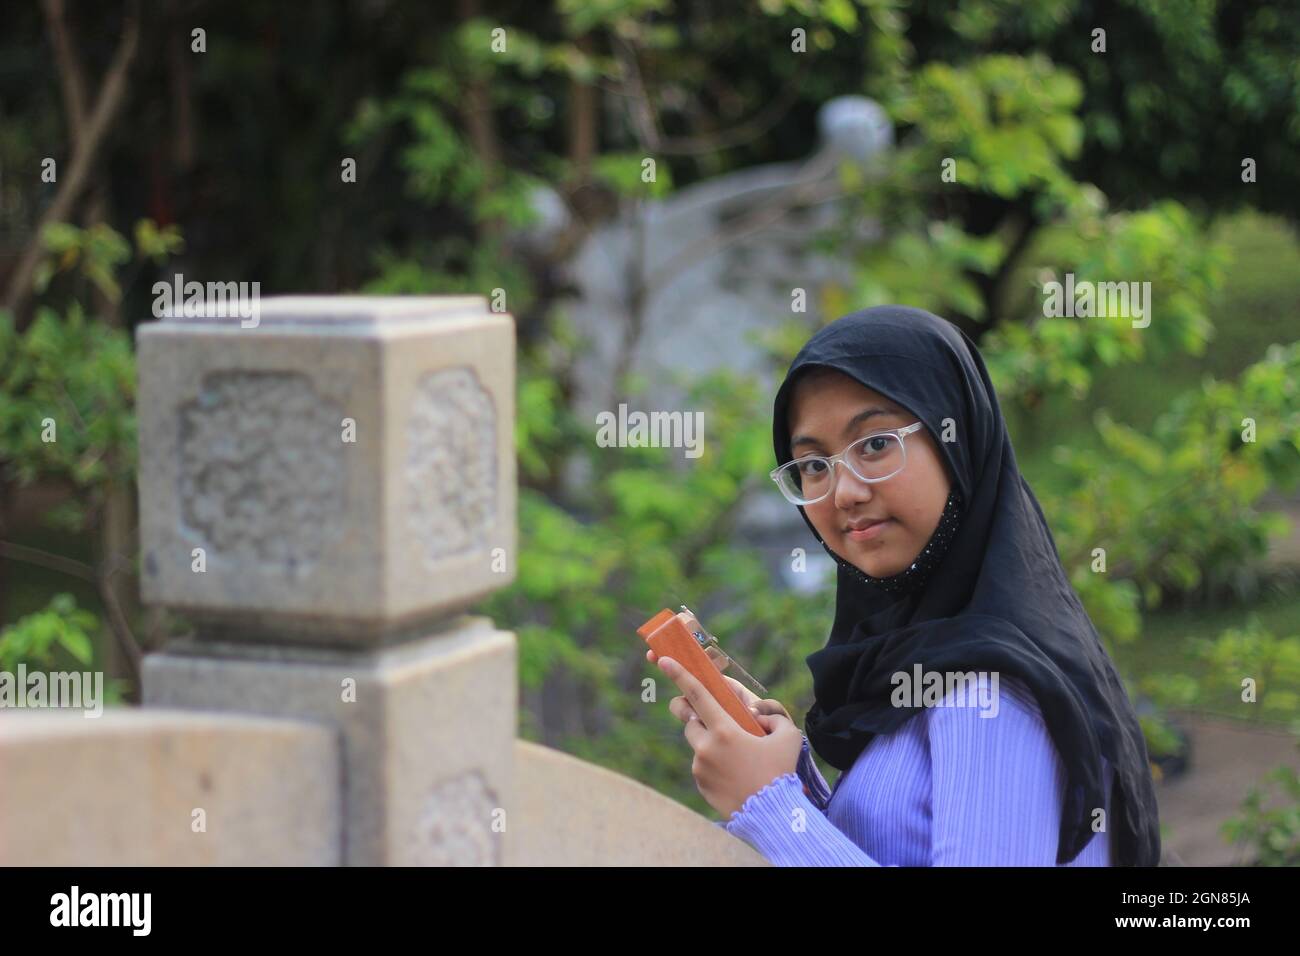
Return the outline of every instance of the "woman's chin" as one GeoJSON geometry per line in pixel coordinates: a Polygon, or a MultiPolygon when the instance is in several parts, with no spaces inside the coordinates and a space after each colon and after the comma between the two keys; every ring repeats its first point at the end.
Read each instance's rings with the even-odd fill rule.
{"type": "Polygon", "coordinates": [[[875,561],[869,563],[858,561],[853,561],[854,566],[869,576],[877,578],[889,577],[897,573],[902,570],[901,566],[896,568],[891,564],[887,562],[875,561]]]}
{"type": "Polygon", "coordinates": [[[899,563],[895,559],[896,548],[891,547],[891,543],[869,540],[855,540],[847,535],[842,537],[841,552],[859,569],[874,577],[883,577],[893,573],[888,568],[899,563]]]}

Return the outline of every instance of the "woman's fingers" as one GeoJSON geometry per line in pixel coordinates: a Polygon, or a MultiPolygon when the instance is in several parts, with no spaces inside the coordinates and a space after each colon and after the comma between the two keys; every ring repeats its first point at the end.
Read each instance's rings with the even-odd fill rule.
{"type": "Polygon", "coordinates": [[[756,713],[770,715],[780,715],[792,720],[786,708],[778,701],[774,699],[760,699],[746,687],[738,681],[724,675],[724,679],[737,695],[744,705],[756,713]]]}
{"type": "Polygon", "coordinates": [[[693,708],[684,696],[673,697],[670,702],[669,709],[670,713],[684,723],[693,717],[698,718],[693,708]]]}
{"type": "Polygon", "coordinates": [[[736,723],[717,700],[710,694],[693,674],[674,659],[667,657],[661,657],[657,664],[678,686],[702,723],[712,731],[730,733],[738,729],[736,723]]]}
{"type": "Polygon", "coordinates": [[[760,714],[771,715],[779,715],[792,720],[786,708],[778,701],[774,699],[756,699],[754,706],[760,714]]]}
{"type": "Polygon", "coordinates": [[[757,713],[780,713],[788,715],[783,707],[776,701],[766,702],[759,698],[744,685],[735,679],[723,674],[723,679],[747,708],[757,713]],[[766,703],[768,708],[764,709],[766,703]]]}
{"type": "Polygon", "coordinates": [[[736,694],[743,704],[749,707],[753,707],[759,702],[759,698],[746,687],[735,679],[724,675],[723,678],[736,694]]]}
{"type": "MultiPolygon", "coordinates": [[[[717,655],[711,652],[706,652],[719,671],[723,671],[730,663],[729,659],[717,655]]],[[[650,648],[646,653],[646,657],[647,661],[653,664],[657,661],[657,654],[650,648]]]]}
{"type": "Polygon", "coordinates": [[[702,720],[696,719],[690,719],[684,725],[683,734],[687,742],[698,755],[702,742],[709,736],[709,731],[702,720]]]}
{"type": "MultiPolygon", "coordinates": [[[[789,718],[789,713],[782,704],[774,699],[761,699],[739,681],[724,674],[723,678],[745,706],[762,714],[781,714],[789,718]]],[[[653,650],[647,650],[646,655],[647,661],[653,664],[659,659],[653,650]]],[[[683,697],[673,699],[685,701],[683,697]]]]}
{"type": "Polygon", "coordinates": [[[719,652],[713,647],[705,648],[706,654],[714,664],[719,671],[724,671],[729,666],[731,662],[729,658],[719,652]]]}
{"type": "MultiPolygon", "coordinates": [[[[759,698],[741,683],[733,678],[723,675],[724,679],[744,705],[756,714],[780,714],[789,718],[789,714],[781,704],[774,700],[765,701],[759,698]]],[[[692,706],[685,695],[671,698],[669,712],[684,723],[688,722],[691,718],[699,719],[699,715],[692,706]]],[[[653,650],[647,650],[646,657],[649,662],[655,663],[658,657],[653,650]]]]}

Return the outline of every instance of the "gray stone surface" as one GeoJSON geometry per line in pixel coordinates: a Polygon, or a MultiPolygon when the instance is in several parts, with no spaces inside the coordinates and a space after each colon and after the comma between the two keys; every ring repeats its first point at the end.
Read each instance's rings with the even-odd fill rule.
{"type": "Polygon", "coordinates": [[[145,324],[138,330],[141,525],[143,600],[182,611],[197,624],[201,638],[374,646],[416,635],[434,618],[458,611],[513,580],[517,557],[514,435],[514,321],[507,315],[490,313],[481,297],[308,297],[266,298],[256,327],[242,328],[238,317],[181,317],[145,324]],[[345,441],[344,419],[355,420],[355,441],[345,441]],[[205,570],[195,571],[194,549],[202,549],[205,570]]]}
{"type": "Polygon", "coordinates": [[[494,630],[487,618],[464,616],[420,640],[374,651],[220,644],[209,641],[178,642],[164,652],[146,656],[143,671],[145,705],[297,717],[314,720],[339,732],[343,758],[343,861],[350,865],[502,865],[509,820],[517,713],[517,679],[514,635],[494,630]],[[345,699],[347,680],[354,682],[354,700],[345,699]]]}
{"type": "Polygon", "coordinates": [[[5,711],[0,717],[0,866],[339,865],[341,858],[342,815],[338,738],[330,729],[306,722],[152,709],[109,708],[99,720],[87,721],[78,713],[63,711],[5,711]]]}
{"type": "MultiPolygon", "coordinates": [[[[642,202],[589,235],[564,272],[576,294],[562,305],[589,351],[577,359],[575,409],[581,420],[592,421],[599,411],[615,409],[613,376],[633,328],[637,328],[628,371],[642,377],[655,409],[681,409],[686,394],[677,377],[695,378],[722,368],[772,385],[771,360],[757,339],[795,318],[805,320],[810,332],[821,323],[821,292],[829,283],[853,289],[858,271],[851,258],[817,246],[816,238],[845,221],[845,190],[838,177],[842,164],[858,165],[864,177],[883,169],[893,143],[892,127],[882,107],[863,96],[843,96],[827,102],[818,114],[819,143],[810,143],[807,159],[749,167],[693,184],[659,200],[642,202]],[[646,285],[638,325],[633,314],[630,277],[640,275],[646,285]],[[805,289],[807,314],[792,313],[792,289],[805,289]]],[[[551,214],[530,239],[542,243],[564,223],[551,214]]],[[[879,223],[852,221],[861,238],[879,238],[879,223]]]]}
{"type": "Polygon", "coordinates": [[[749,845],[716,826],[706,818],[637,781],[563,752],[521,739],[517,743],[517,799],[511,814],[507,864],[514,866],[770,866],[769,862],[749,845]]]}

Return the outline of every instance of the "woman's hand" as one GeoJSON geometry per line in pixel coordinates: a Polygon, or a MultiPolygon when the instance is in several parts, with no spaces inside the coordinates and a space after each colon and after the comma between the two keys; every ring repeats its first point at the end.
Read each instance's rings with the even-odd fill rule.
{"type": "Polygon", "coordinates": [[[783,774],[795,771],[802,746],[803,735],[778,702],[761,700],[751,694],[756,719],[768,733],[760,738],[741,728],[693,675],[672,658],[657,659],[659,668],[679,686],[684,696],[673,698],[668,709],[685,724],[684,735],[696,754],[691,768],[698,789],[707,802],[725,817],[740,809],[748,797],[783,774]]]}
{"type": "MultiPolygon", "coordinates": [[[[788,720],[793,721],[788,712],[780,702],[774,699],[761,699],[740,682],[723,674],[724,679],[733,690],[745,706],[757,715],[769,715],[778,714],[782,715],[788,720]]],[[[656,662],[657,656],[653,650],[648,650],[646,654],[647,660],[652,664],[656,662]]],[[[711,658],[716,666],[720,671],[725,668],[726,662],[716,658],[711,658]]],[[[675,699],[682,700],[687,713],[693,713],[688,703],[681,698],[675,699]]],[[[681,719],[686,720],[685,715],[681,719]]]]}

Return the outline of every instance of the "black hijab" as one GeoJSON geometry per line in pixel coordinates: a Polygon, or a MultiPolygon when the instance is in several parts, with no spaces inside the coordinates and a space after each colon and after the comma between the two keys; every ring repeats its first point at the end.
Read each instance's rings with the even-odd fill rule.
{"type": "Polygon", "coordinates": [[[889,579],[870,578],[829,548],[800,508],[809,528],[838,564],[836,615],[827,646],[806,658],[813,675],[815,701],[807,715],[804,730],[818,755],[844,772],[876,735],[892,732],[922,710],[891,705],[891,675],[899,672],[988,670],[1020,678],[1032,691],[1068,774],[1057,852],[1058,865],[1073,860],[1093,836],[1092,809],[1104,807],[1102,754],[1116,771],[1107,833],[1114,831],[1112,866],[1157,866],[1160,854],[1158,815],[1144,737],[1126,691],[1065,573],[1041,508],[1019,471],[994,389],[976,345],[955,325],[919,309],[883,305],[847,315],[819,330],[795,357],[774,401],[774,442],[778,465],[792,459],[787,411],[799,373],[815,365],[836,369],[909,410],[929,430],[955,481],[945,514],[917,574],[910,569],[889,579]],[[942,442],[945,418],[955,423],[955,441],[942,442]]]}

